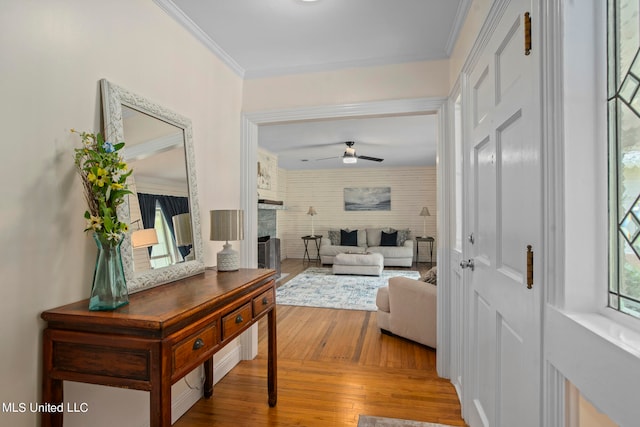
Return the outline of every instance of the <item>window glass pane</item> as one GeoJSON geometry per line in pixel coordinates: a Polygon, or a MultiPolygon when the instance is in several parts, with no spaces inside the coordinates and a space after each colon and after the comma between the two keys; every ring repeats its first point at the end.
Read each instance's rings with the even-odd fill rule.
{"type": "Polygon", "coordinates": [[[610,237],[610,265],[609,306],[626,313],[640,317],[640,55],[638,55],[640,44],[639,0],[609,0],[608,15],[608,82],[609,104],[608,112],[610,237]]]}

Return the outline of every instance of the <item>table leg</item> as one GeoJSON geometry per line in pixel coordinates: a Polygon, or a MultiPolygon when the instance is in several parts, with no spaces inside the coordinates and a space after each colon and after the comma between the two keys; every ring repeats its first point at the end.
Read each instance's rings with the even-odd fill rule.
{"type": "MultiPolygon", "coordinates": [[[[63,401],[63,381],[50,378],[50,373],[53,368],[53,343],[49,331],[45,330],[43,334],[43,355],[42,392],[41,400],[43,404],[60,405],[63,401]]],[[[51,412],[43,411],[41,414],[41,427],[62,427],[63,423],[63,412],[51,412]]]]}
{"type": "Polygon", "coordinates": [[[433,242],[429,242],[430,246],[430,263],[431,267],[433,263],[433,247],[434,243],[433,242]]]}
{"type": "Polygon", "coordinates": [[[204,386],[204,398],[210,398],[213,394],[213,357],[211,357],[205,361],[204,366],[205,379],[204,386]]]}
{"type": "Polygon", "coordinates": [[[277,400],[277,352],[276,329],[276,307],[274,306],[272,310],[268,314],[268,403],[270,407],[276,406],[277,400]]]}
{"type": "Polygon", "coordinates": [[[310,263],[310,256],[308,252],[308,241],[306,240],[304,240],[305,251],[303,257],[303,263],[306,258],[310,263]]]}
{"type": "Polygon", "coordinates": [[[320,245],[321,240],[317,239],[316,238],[315,243],[317,252],[316,255],[316,265],[319,265],[320,261],[320,257],[319,253],[320,245]]]}

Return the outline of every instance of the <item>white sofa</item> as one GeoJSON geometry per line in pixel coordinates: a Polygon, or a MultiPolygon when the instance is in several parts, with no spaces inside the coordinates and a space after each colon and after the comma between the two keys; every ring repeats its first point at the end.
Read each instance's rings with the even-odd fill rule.
{"type": "Polygon", "coordinates": [[[357,230],[357,246],[344,246],[339,244],[340,230],[329,230],[329,236],[322,239],[319,253],[322,264],[333,264],[335,256],[341,253],[364,253],[368,252],[381,254],[384,258],[384,266],[411,267],[413,262],[414,245],[408,230],[399,230],[398,246],[381,246],[381,239],[382,231],[388,232],[393,230],[380,228],[362,228],[357,230]],[[338,232],[337,238],[331,235],[333,233],[338,232]]]}
{"type": "Polygon", "coordinates": [[[436,349],[437,341],[437,286],[430,283],[403,277],[391,277],[387,286],[379,288],[376,298],[377,312],[377,323],[380,329],[436,349]]]}

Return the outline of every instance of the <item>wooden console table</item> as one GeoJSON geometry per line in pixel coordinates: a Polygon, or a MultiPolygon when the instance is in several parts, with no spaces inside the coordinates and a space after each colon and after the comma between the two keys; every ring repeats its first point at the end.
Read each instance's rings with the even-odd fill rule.
{"type": "MultiPolygon", "coordinates": [[[[88,311],[88,299],[43,312],[41,316],[49,324],[43,333],[43,367],[42,402],[57,405],[63,404],[63,380],[150,391],[150,425],[164,427],[171,426],[171,386],[199,365],[204,364],[205,372],[204,396],[208,398],[213,394],[213,365],[212,356],[262,317],[268,315],[268,404],[273,407],[277,400],[275,290],[274,269],[242,269],[236,272],[221,272],[211,271],[129,295],[130,303],[114,311],[96,312],[88,311]]],[[[63,426],[63,413],[43,412],[41,426],[63,426]]]]}

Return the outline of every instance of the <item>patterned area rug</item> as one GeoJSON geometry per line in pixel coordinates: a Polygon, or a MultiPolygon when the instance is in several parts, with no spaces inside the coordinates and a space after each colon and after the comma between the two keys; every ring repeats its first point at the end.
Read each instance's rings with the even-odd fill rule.
{"type": "Polygon", "coordinates": [[[401,276],[418,279],[420,273],[416,271],[390,270],[384,270],[379,277],[373,276],[332,275],[332,268],[310,267],[277,289],[276,300],[277,304],[355,310],[376,311],[375,299],[378,288],[386,285],[390,277],[401,276]]]}
{"type": "Polygon", "coordinates": [[[359,415],[358,427],[453,427],[446,425],[433,423],[414,421],[397,419],[378,417],[373,416],[359,415]]]}

